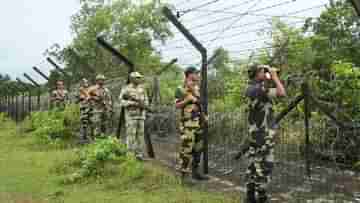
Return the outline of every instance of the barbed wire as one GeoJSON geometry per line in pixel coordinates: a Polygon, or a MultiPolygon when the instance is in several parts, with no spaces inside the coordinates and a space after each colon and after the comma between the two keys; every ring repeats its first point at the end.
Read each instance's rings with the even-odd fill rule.
{"type": "Polygon", "coordinates": [[[179,12],[180,14],[179,18],[181,15],[181,14],[184,15],[185,15],[185,14],[198,9],[211,5],[220,1],[221,0],[213,0],[209,2],[208,2],[192,8],[184,10],[177,11],[179,15],[179,12]]]}
{"type": "MultiPolygon", "coordinates": [[[[232,4],[232,5],[221,9],[221,11],[224,11],[240,7],[250,3],[254,1],[252,0],[248,0],[239,4],[232,4]]],[[[193,18],[189,19],[183,19],[182,22],[192,22],[196,21],[205,17],[211,17],[211,16],[219,13],[211,13],[213,14],[209,14],[197,16],[193,18]]],[[[197,11],[199,10],[194,10],[197,11]]]]}
{"type": "MultiPolygon", "coordinates": [[[[233,33],[232,35],[219,37],[220,38],[225,38],[230,39],[238,36],[255,32],[268,30],[274,28],[271,26],[267,27],[264,27],[251,30],[244,31],[237,33],[233,33]]],[[[187,55],[190,53],[193,53],[192,49],[181,53],[182,56],[187,55]]],[[[288,25],[295,25],[301,23],[303,23],[303,21],[299,21],[295,22],[288,25]]],[[[250,42],[248,41],[244,42],[239,42],[238,45],[244,44],[250,42]]],[[[202,43],[206,43],[211,41],[202,41],[202,43]]],[[[257,40],[249,40],[253,42],[259,41],[257,40]]]]}
{"type": "MultiPolygon", "coordinates": [[[[234,28],[231,30],[237,30],[238,28],[242,28],[247,26],[251,26],[258,25],[258,24],[266,22],[273,19],[272,17],[255,21],[253,21],[248,23],[242,24],[235,26],[231,27],[234,28]]],[[[321,8],[325,6],[327,4],[322,4],[315,6],[290,12],[284,15],[293,15],[309,11],[317,8],[321,8]]],[[[217,29],[213,29],[205,32],[195,34],[197,38],[198,37],[202,37],[207,35],[212,34],[217,31],[219,30],[217,29]]],[[[171,43],[181,42],[183,40],[172,40],[171,43]]],[[[191,31],[194,31],[190,29],[188,29],[191,31]]],[[[312,17],[307,17],[310,18],[312,17]]],[[[305,19],[307,19],[306,17],[305,19]]]]}
{"type": "Polygon", "coordinates": [[[218,39],[219,39],[220,36],[225,33],[227,29],[229,29],[236,23],[241,19],[246,16],[249,11],[254,8],[261,2],[263,1],[261,0],[257,0],[254,4],[247,9],[247,13],[246,11],[243,15],[240,15],[235,19],[227,26],[222,29],[217,35],[217,36],[209,41],[210,44],[208,45],[206,46],[210,46],[211,42],[212,43],[218,39]]]}

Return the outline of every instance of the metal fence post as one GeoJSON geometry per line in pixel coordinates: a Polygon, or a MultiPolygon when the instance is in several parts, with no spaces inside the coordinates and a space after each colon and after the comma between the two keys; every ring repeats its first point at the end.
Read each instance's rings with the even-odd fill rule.
{"type": "Polygon", "coordinates": [[[308,177],[312,176],[311,175],[310,156],[310,147],[309,128],[309,119],[310,115],[309,104],[309,88],[307,82],[304,82],[302,86],[302,89],[304,97],[304,111],[305,115],[304,117],[305,135],[305,152],[306,168],[306,172],[308,177]]]}
{"type": "MultiPolygon", "coordinates": [[[[41,90],[40,87],[41,87],[35,80],[31,78],[28,74],[25,73],[23,74],[25,78],[31,82],[32,84],[38,88],[38,96],[37,94],[38,99],[37,97],[38,103],[38,109],[39,111],[41,106],[40,101],[41,90]]],[[[31,91],[29,91],[29,96],[31,93],[31,91]]],[[[30,110],[31,108],[31,103],[29,108],[30,110]]],[[[29,113],[30,115],[30,112],[29,113]]]]}
{"type": "Polygon", "coordinates": [[[21,118],[22,120],[25,119],[26,115],[25,107],[25,103],[26,91],[29,92],[31,91],[29,87],[29,84],[24,83],[23,81],[18,78],[15,79],[19,82],[17,83],[21,84],[23,86],[24,90],[22,93],[22,109],[21,118]]]}

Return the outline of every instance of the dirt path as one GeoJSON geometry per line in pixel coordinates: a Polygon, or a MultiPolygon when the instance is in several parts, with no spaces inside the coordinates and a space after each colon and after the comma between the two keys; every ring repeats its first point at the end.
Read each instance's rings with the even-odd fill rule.
{"type": "MultiPolygon", "coordinates": [[[[305,176],[305,166],[303,162],[297,161],[280,160],[276,165],[272,182],[270,188],[272,195],[272,202],[328,202],[339,202],[346,203],[355,202],[360,202],[360,175],[350,171],[339,171],[321,166],[313,166],[312,171],[312,176],[309,178],[305,176]]],[[[244,196],[245,189],[244,184],[245,179],[244,174],[247,163],[243,160],[237,163],[231,163],[229,168],[229,161],[225,154],[220,154],[223,150],[219,149],[219,154],[213,155],[209,159],[210,175],[209,173],[210,181],[196,182],[195,187],[210,191],[221,191],[230,195],[239,195],[244,196]]],[[[174,170],[176,163],[176,154],[178,147],[178,141],[175,136],[165,137],[152,136],[154,148],[157,157],[156,158],[160,163],[165,165],[174,170]]],[[[229,153],[231,150],[227,150],[229,153]]]]}

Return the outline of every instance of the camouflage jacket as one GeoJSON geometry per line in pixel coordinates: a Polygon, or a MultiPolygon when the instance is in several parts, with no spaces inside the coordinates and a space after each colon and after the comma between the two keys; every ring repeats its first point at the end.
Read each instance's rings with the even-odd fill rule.
{"type": "Polygon", "coordinates": [[[60,107],[64,108],[66,104],[68,104],[70,100],[69,96],[69,92],[66,90],[54,90],[51,92],[50,99],[50,100],[52,107],[60,107]]]}
{"type": "MultiPolygon", "coordinates": [[[[200,126],[200,108],[199,104],[191,103],[187,103],[181,110],[181,114],[180,123],[190,120],[198,122],[195,124],[200,126]]],[[[199,90],[198,86],[196,86],[194,91],[190,91],[188,87],[180,86],[176,89],[175,94],[175,102],[179,102],[184,100],[187,96],[191,95],[195,97],[199,98],[199,90]]]]}
{"type": "Polygon", "coordinates": [[[271,128],[271,124],[273,120],[273,100],[276,96],[276,88],[267,88],[264,86],[264,82],[258,81],[252,81],[249,85],[246,91],[246,96],[250,99],[249,106],[249,113],[248,117],[249,131],[250,133],[255,132],[260,132],[258,131],[264,132],[271,128]]]}
{"type": "Polygon", "coordinates": [[[90,88],[81,86],[80,85],[79,90],[76,96],[77,100],[78,101],[76,102],[80,104],[80,107],[87,107],[89,105],[89,101],[88,98],[89,100],[88,89],[90,88]]]}
{"type": "Polygon", "coordinates": [[[148,98],[147,94],[143,85],[138,85],[136,86],[130,83],[123,88],[119,96],[120,104],[124,109],[125,107],[125,118],[138,119],[145,119],[146,115],[146,111],[142,108],[137,105],[141,102],[144,106],[148,106],[149,104],[148,98]]]}
{"type": "Polygon", "coordinates": [[[112,99],[110,91],[105,87],[101,87],[97,85],[93,85],[95,86],[92,86],[87,89],[88,99],[90,105],[94,112],[111,112],[113,111],[112,106],[112,99]]]}

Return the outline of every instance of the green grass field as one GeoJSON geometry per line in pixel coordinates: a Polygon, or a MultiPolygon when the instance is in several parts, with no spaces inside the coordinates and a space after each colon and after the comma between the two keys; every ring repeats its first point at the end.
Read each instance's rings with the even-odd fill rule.
{"type": "Polygon", "coordinates": [[[172,172],[168,169],[153,162],[145,162],[145,175],[135,180],[130,180],[123,174],[116,171],[108,176],[83,183],[65,185],[61,183],[61,175],[54,172],[56,167],[75,155],[75,149],[40,149],[40,147],[33,144],[33,137],[17,132],[15,124],[11,122],[2,122],[0,126],[0,203],[46,203],[51,202],[58,203],[62,202],[69,203],[117,203],[121,202],[132,203],[187,203],[191,202],[202,203],[219,203],[221,202],[228,203],[240,201],[225,194],[209,192],[189,186],[182,186],[172,172]]]}

